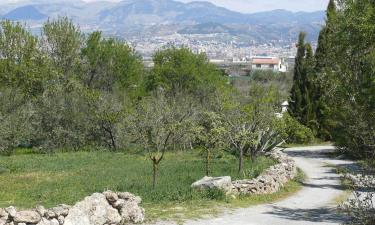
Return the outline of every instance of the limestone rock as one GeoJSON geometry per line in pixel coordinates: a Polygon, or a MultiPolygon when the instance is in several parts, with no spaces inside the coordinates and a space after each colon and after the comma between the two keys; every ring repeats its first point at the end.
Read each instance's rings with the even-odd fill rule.
{"type": "Polygon", "coordinates": [[[118,196],[120,199],[129,200],[133,200],[136,196],[131,193],[127,192],[120,192],[119,191],[118,196]]]}
{"type": "Polygon", "coordinates": [[[41,218],[40,214],[38,212],[34,211],[33,211],[27,210],[29,211],[21,211],[17,212],[13,219],[13,221],[19,224],[21,223],[25,223],[30,224],[28,223],[35,224],[36,224],[40,222],[41,218]]]}
{"type": "Polygon", "coordinates": [[[53,218],[50,222],[50,225],[60,225],[58,220],[54,218],[54,220],[53,218]]]}
{"type": "Polygon", "coordinates": [[[60,205],[59,205],[50,209],[50,211],[51,211],[56,215],[53,217],[57,217],[56,218],[60,216],[67,216],[69,212],[70,206],[62,204],[60,205]]]}
{"type": "Polygon", "coordinates": [[[0,218],[7,217],[8,217],[8,214],[6,210],[2,208],[0,208],[0,218]]]}
{"type": "Polygon", "coordinates": [[[232,188],[231,177],[227,176],[221,177],[208,177],[206,176],[202,178],[202,179],[195,182],[191,185],[192,188],[203,189],[212,189],[214,188],[225,191],[229,191],[232,188]]]}
{"type": "Polygon", "coordinates": [[[6,208],[5,207],[5,211],[9,214],[10,217],[15,217],[15,216],[17,212],[15,207],[11,206],[6,208]]]}
{"type": "Polygon", "coordinates": [[[108,201],[112,203],[112,202],[116,202],[119,198],[117,194],[115,192],[109,191],[107,191],[103,193],[108,201]]]}
{"type": "Polygon", "coordinates": [[[0,225],[5,225],[7,223],[7,219],[4,218],[0,218],[0,225]]]}
{"type": "Polygon", "coordinates": [[[36,207],[36,211],[43,217],[47,211],[44,206],[39,205],[39,206],[36,207]]]}
{"type": "Polygon", "coordinates": [[[117,224],[121,222],[121,217],[118,211],[111,206],[108,202],[104,194],[97,193],[85,198],[83,201],[79,202],[71,208],[68,215],[65,219],[64,225],[96,225],[113,224],[117,224]]]}
{"type": "Polygon", "coordinates": [[[55,212],[51,210],[47,210],[47,212],[45,214],[46,218],[49,219],[56,218],[57,216],[55,212]]]}
{"type": "Polygon", "coordinates": [[[49,220],[45,218],[40,219],[42,220],[36,225],[59,225],[59,222],[55,219],[49,220]]]}
{"type": "Polygon", "coordinates": [[[122,222],[124,222],[129,223],[127,222],[136,223],[141,223],[144,221],[145,217],[145,211],[143,208],[139,207],[137,202],[133,200],[134,201],[127,201],[120,210],[120,213],[122,218],[122,222]]]}
{"type": "Polygon", "coordinates": [[[59,224],[62,225],[63,225],[65,221],[65,217],[63,216],[59,216],[58,219],[57,219],[59,224]]]}

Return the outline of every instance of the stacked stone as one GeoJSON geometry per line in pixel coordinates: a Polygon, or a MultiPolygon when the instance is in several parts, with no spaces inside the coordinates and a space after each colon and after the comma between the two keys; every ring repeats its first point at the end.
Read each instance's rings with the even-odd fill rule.
{"type": "Polygon", "coordinates": [[[64,224],[65,217],[67,216],[69,212],[70,206],[66,205],[60,205],[50,209],[46,209],[42,206],[38,206],[35,210],[24,210],[18,211],[15,207],[11,206],[4,209],[0,209],[0,225],[35,225],[33,224],[42,225],[60,225],[64,224]]]}
{"type": "Polygon", "coordinates": [[[297,168],[295,162],[284,153],[279,150],[274,150],[268,155],[272,158],[278,161],[280,163],[266,170],[259,176],[257,178],[244,180],[237,180],[232,182],[232,193],[237,194],[271,194],[279,191],[282,186],[289,181],[295,177],[297,173],[297,168]]]}
{"type": "Polygon", "coordinates": [[[45,209],[42,205],[33,210],[25,210],[19,211],[14,207],[11,206],[2,210],[0,207],[0,225],[93,225],[113,225],[135,223],[140,223],[144,221],[144,209],[138,206],[141,202],[141,198],[130,193],[126,192],[115,193],[111,191],[107,191],[102,194],[100,193],[96,193],[86,198],[72,207],[67,205],[59,205],[50,209],[45,209]]]}

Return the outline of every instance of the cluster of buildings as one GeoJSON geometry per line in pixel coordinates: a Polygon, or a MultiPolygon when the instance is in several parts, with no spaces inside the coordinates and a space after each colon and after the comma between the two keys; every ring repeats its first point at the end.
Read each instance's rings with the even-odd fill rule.
{"type": "Polygon", "coordinates": [[[225,34],[175,34],[160,36],[146,36],[126,39],[145,60],[147,65],[151,65],[150,60],[155,51],[169,46],[186,47],[197,53],[205,53],[212,63],[221,65],[224,64],[241,64],[252,65],[251,68],[255,69],[280,71],[283,72],[288,70],[293,66],[290,62],[295,60],[291,56],[296,55],[297,47],[293,44],[287,45],[276,42],[274,43],[262,44],[247,40],[243,40],[237,37],[229,36],[225,34]]]}

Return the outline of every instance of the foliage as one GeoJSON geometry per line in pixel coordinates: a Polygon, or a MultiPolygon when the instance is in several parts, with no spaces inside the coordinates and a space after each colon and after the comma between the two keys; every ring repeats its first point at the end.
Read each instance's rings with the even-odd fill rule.
{"type": "Polygon", "coordinates": [[[154,90],[159,87],[161,87],[173,95],[179,92],[185,92],[194,95],[199,101],[203,102],[208,99],[219,90],[223,89],[225,85],[225,81],[220,70],[216,68],[213,64],[210,64],[207,58],[204,54],[194,54],[191,50],[184,48],[177,49],[173,47],[168,49],[158,51],[154,55],[153,60],[155,64],[151,74],[148,78],[147,85],[148,90],[154,90]]]}
{"type": "Polygon", "coordinates": [[[249,96],[243,100],[243,104],[237,103],[241,101],[235,101],[237,104],[228,105],[224,110],[224,117],[226,121],[228,129],[227,134],[230,146],[235,150],[239,158],[239,173],[243,173],[243,160],[244,154],[249,154],[254,161],[259,154],[270,150],[275,146],[281,143],[284,137],[284,133],[281,125],[283,121],[278,121],[275,114],[277,108],[276,93],[273,88],[266,88],[260,85],[252,85],[249,91],[249,96]]]}
{"type": "Polygon", "coordinates": [[[287,143],[300,144],[306,144],[313,143],[315,139],[314,134],[311,130],[311,129],[305,126],[298,122],[298,121],[288,114],[284,114],[284,118],[287,136],[288,136],[287,141],[287,143]]]}
{"type": "Polygon", "coordinates": [[[214,112],[202,112],[198,119],[196,126],[194,127],[195,139],[196,144],[200,147],[203,148],[206,153],[205,155],[206,169],[205,167],[206,172],[206,176],[209,176],[211,172],[210,162],[212,157],[213,152],[222,149],[226,149],[225,135],[227,131],[223,120],[220,115],[214,112]]]}
{"type": "Polygon", "coordinates": [[[338,4],[336,12],[329,17],[331,21],[329,28],[330,32],[326,36],[326,41],[331,48],[329,56],[329,61],[320,74],[320,84],[324,91],[324,98],[325,105],[330,106],[325,109],[326,121],[329,131],[336,145],[344,152],[360,158],[375,158],[375,113],[375,88],[374,69],[375,55],[374,51],[375,35],[374,37],[375,26],[373,22],[375,11],[373,1],[369,0],[360,1],[342,0],[335,2],[338,4]]]}
{"type": "Polygon", "coordinates": [[[312,74],[314,65],[313,52],[311,44],[305,42],[305,38],[306,34],[302,32],[299,36],[297,56],[296,57],[296,61],[293,80],[293,86],[291,91],[290,104],[290,111],[291,115],[297,119],[301,123],[306,126],[310,127],[315,133],[318,129],[315,106],[313,100],[313,92],[312,79],[311,74],[312,74]]]}
{"type": "Polygon", "coordinates": [[[31,137],[31,132],[32,130],[30,124],[32,113],[29,111],[31,107],[30,104],[25,104],[21,92],[17,90],[5,89],[0,94],[0,155],[3,154],[7,155],[12,154],[15,148],[24,143],[28,141],[31,137]]]}
{"type": "Polygon", "coordinates": [[[38,40],[27,31],[21,24],[8,21],[1,21],[0,24],[0,88],[15,88],[23,94],[27,96],[33,96],[42,92],[43,90],[43,81],[50,75],[45,73],[46,72],[46,68],[45,64],[48,64],[38,49],[38,40]]]}
{"type": "Polygon", "coordinates": [[[82,56],[85,62],[84,67],[83,83],[90,89],[97,89],[105,91],[113,91],[114,88],[118,87],[127,89],[129,91],[137,90],[137,92],[142,92],[142,81],[144,72],[139,56],[135,53],[133,49],[121,41],[114,39],[103,39],[100,32],[94,32],[88,36],[85,47],[82,50],[82,56]]]}
{"type": "Polygon", "coordinates": [[[166,151],[171,150],[176,143],[183,137],[186,132],[186,123],[194,113],[193,106],[188,97],[184,96],[180,96],[180,98],[170,98],[162,92],[158,92],[151,96],[143,99],[137,105],[135,110],[129,116],[128,122],[129,126],[129,130],[135,142],[148,152],[150,160],[152,161],[153,169],[153,189],[155,189],[158,166],[163,159],[166,151]]]}

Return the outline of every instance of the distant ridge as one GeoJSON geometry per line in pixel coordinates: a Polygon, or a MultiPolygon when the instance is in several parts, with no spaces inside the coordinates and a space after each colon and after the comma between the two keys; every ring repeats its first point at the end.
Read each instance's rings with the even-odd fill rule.
{"type": "Polygon", "coordinates": [[[49,16],[47,16],[43,14],[37,9],[33,6],[31,5],[27,5],[29,6],[23,6],[15,9],[4,15],[3,18],[11,20],[42,20],[47,18],[49,16]]]}
{"type": "Polygon", "coordinates": [[[24,5],[12,5],[12,11],[0,11],[4,16],[4,18],[19,21],[30,21],[35,25],[40,25],[46,18],[55,18],[60,15],[69,17],[88,31],[99,30],[106,34],[115,35],[119,37],[161,35],[178,33],[183,34],[202,34],[221,33],[234,36],[240,35],[250,40],[267,43],[271,41],[290,41],[295,39],[300,31],[308,32],[308,40],[317,40],[318,34],[325,20],[325,11],[307,12],[293,12],[285,10],[277,10],[247,14],[234,11],[218,6],[206,1],[197,1],[188,3],[172,0],[125,0],[118,2],[85,2],[77,0],[33,0],[34,4],[24,5]]]}

